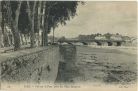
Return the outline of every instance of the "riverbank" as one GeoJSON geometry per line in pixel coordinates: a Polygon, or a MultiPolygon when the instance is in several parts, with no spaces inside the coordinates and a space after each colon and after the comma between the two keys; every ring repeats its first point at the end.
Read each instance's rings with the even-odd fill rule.
{"type": "Polygon", "coordinates": [[[16,83],[48,83],[46,82],[50,83],[54,83],[57,76],[58,69],[58,65],[60,60],[59,49],[57,46],[52,46],[48,47],[42,47],[29,49],[21,50],[14,52],[2,53],[0,56],[0,63],[1,67],[0,68],[1,74],[1,78],[2,84],[7,83],[15,84],[16,83]]]}

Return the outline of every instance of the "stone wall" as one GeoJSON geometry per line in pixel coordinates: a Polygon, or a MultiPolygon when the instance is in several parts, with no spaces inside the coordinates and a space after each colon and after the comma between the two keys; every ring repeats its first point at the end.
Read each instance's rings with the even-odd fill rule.
{"type": "Polygon", "coordinates": [[[76,55],[77,57],[76,53],[77,55],[76,51],[77,53],[76,46],[72,45],[61,45],[63,46],[59,46],[60,52],[62,59],[63,60],[59,62],[59,68],[57,77],[56,82],[61,83],[72,83],[73,82],[72,77],[76,76],[77,75],[78,75],[79,68],[78,70],[75,63],[76,61],[76,55]]]}
{"type": "Polygon", "coordinates": [[[59,51],[58,47],[48,47],[50,48],[27,49],[28,50],[19,51],[14,53],[14,52],[10,54],[11,53],[7,53],[7,57],[6,54],[0,55],[1,69],[1,78],[2,82],[11,82],[9,83],[13,82],[18,83],[18,82],[37,83],[45,83],[43,82],[53,83],[55,80],[57,76],[59,60],[60,60],[59,51]]]}

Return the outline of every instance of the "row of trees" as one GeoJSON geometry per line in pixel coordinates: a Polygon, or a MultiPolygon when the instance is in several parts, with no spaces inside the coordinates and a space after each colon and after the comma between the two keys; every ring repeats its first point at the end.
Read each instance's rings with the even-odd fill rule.
{"type": "MultiPolygon", "coordinates": [[[[76,11],[78,4],[78,2],[76,1],[39,1],[1,1],[0,4],[0,9],[2,14],[1,14],[2,16],[0,20],[1,24],[0,35],[1,37],[3,34],[4,41],[5,39],[6,41],[5,26],[8,26],[11,30],[13,37],[14,45],[14,49],[15,51],[20,49],[21,45],[21,41],[20,38],[21,34],[28,34],[30,38],[30,47],[34,47],[35,45],[35,33],[37,33],[39,34],[40,30],[42,31],[42,35],[40,35],[38,36],[42,36],[42,46],[47,46],[48,44],[48,34],[50,33],[51,29],[55,29],[60,24],[65,25],[67,20],[69,20],[75,16],[76,15],[76,11]]],[[[1,43],[2,39],[0,37],[0,45],[1,43]]]]}

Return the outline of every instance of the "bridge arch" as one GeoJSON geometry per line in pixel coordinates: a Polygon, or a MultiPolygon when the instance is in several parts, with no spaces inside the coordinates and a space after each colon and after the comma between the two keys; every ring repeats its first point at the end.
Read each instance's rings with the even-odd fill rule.
{"type": "Polygon", "coordinates": [[[96,42],[98,46],[102,46],[102,43],[97,41],[98,42],[96,42]]]}
{"type": "Polygon", "coordinates": [[[108,44],[108,46],[112,46],[114,44],[111,42],[107,42],[108,44]]]}
{"type": "Polygon", "coordinates": [[[115,46],[121,46],[122,43],[120,42],[115,43],[118,44],[115,46]]]}
{"type": "Polygon", "coordinates": [[[88,45],[88,43],[84,42],[80,42],[84,45],[88,45]]]}
{"type": "Polygon", "coordinates": [[[73,45],[73,43],[69,42],[67,42],[68,44],[73,45]]]}

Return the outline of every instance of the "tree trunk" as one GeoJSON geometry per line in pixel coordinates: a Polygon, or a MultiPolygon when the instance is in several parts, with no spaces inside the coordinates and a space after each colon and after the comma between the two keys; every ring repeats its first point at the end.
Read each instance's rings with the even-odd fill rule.
{"type": "Polygon", "coordinates": [[[21,45],[22,45],[26,44],[24,42],[24,38],[23,34],[20,33],[19,36],[20,34],[21,45]]]}
{"type": "Polygon", "coordinates": [[[44,32],[42,33],[44,34],[43,37],[43,44],[44,42],[43,46],[48,46],[48,31],[47,33],[48,27],[48,21],[45,21],[44,31],[43,29],[44,32]]]}
{"type": "Polygon", "coordinates": [[[53,29],[53,44],[55,40],[54,33],[54,27],[53,29]]]}
{"type": "Polygon", "coordinates": [[[3,47],[2,44],[2,30],[0,26],[0,48],[3,47]]]}
{"type": "MultiPolygon", "coordinates": [[[[47,11],[48,13],[46,16],[46,10],[45,8],[44,18],[44,22],[43,26],[44,24],[43,29],[43,35],[44,33],[43,38],[43,46],[48,46],[48,25],[49,23],[48,22],[49,10],[47,11]]],[[[46,3],[45,4],[46,6],[46,3]]]]}
{"type": "Polygon", "coordinates": [[[21,47],[20,42],[20,38],[18,28],[18,21],[20,12],[21,2],[22,1],[20,1],[17,8],[15,12],[15,19],[12,19],[12,31],[14,39],[14,49],[15,51],[20,49],[20,45],[21,47]]]}
{"type": "Polygon", "coordinates": [[[25,45],[27,45],[27,36],[28,35],[24,34],[25,41],[25,45]]]}
{"type": "Polygon", "coordinates": [[[2,14],[2,27],[1,25],[2,29],[3,39],[3,45],[4,47],[8,47],[9,46],[8,35],[5,24],[4,18],[4,14],[2,14]]]}
{"type": "Polygon", "coordinates": [[[31,25],[32,24],[30,35],[31,35],[30,38],[31,44],[31,48],[35,47],[35,40],[34,27],[34,17],[32,17],[31,23],[32,21],[31,25]]]}
{"type": "Polygon", "coordinates": [[[1,27],[2,19],[1,6],[1,1],[0,4],[0,48],[3,47],[2,44],[3,40],[2,42],[2,31],[1,27]]]}
{"type": "Polygon", "coordinates": [[[5,31],[5,19],[4,21],[5,12],[2,12],[2,17],[1,28],[3,36],[3,46],[6,47],[8,46],[7,41],[8,37],[7,39],[7,35],[5,31]]]}
{"type": "Polygon", "coordinates": [[[1,14],[2,18],[1,16],[1,30],[2,34],[1,35],[1,39],[3,43],[2,42],[3,47],[8,47],[9,46],[8,33],[6,29],[5,22],[5,18],[6,14],[5,9],[5,5],[2,1],[1,4],[1,12],[2,10],[1,14]],[[3,36],[2,37],[2,35],[3,35],[3,36]]]}
{"type": "Polygon", "coordinates": [[[32,13],[30,7],[29,2],[27,2],[29,13],[28,11],[29,19],[29,20],[31,24],[31,29],[30,36],[31,34],[30,38],[31,44],[31,48],[35,47],[35,39],[34,26],[34,17],[36,4],[36,1],[34,1],[34,3],[32,13]]]}
{"type": "Polygon", "coordinates": [[[45,38],[46,34],[45,29],[45,23],[44,25],[45,21],[45,14],[46,10],[45,9],[46,5],[46,1],[44,1],[43,4],[43,9],[42,22],[42,46],[45,46],[45,38]]]}
{"type": "Polygon", "coordinates": [[[38,24],[37,22],[38,26],[37,24],[38,28],[38,46],[40,46],[40,32],[39,34],[40,30],[41,26],[40,28],[41,20],[41,13],[42,5],[42,1],[39,1],[38,10],[38,18],[37,16],[38,20],[38,24]]]}
{"type": "Polygon", "coordinates": [[[31,47],[34,47],[35,45],[35,39],[34,26],[34,17],[36,4],[36,0],[34,3],[33,10],[32,15],[33,13],[32,18],[32,22],[31,35],[31,47]]]}
{"type": "Polygon", "coordinates": [[[5,41],[4,42],[6,43],[4,43],[6,47],[12,46],[10,44],[10,35],[9,37],[10,33],[6,26],[3,27],[5,27],[4,32],[5,41]]]}
{"type": "MultiPolygon", "coordinates": [[[[12,25],[12,30],[14,41],[14,49],[15,51],[19,50],[21,45],[20,42],[20,36],[18,30],[18,28],[17,23],[16,25],[12,25]]],[[[13,21],[11,22],[14,24],[17,22],[13,21]]]]}

